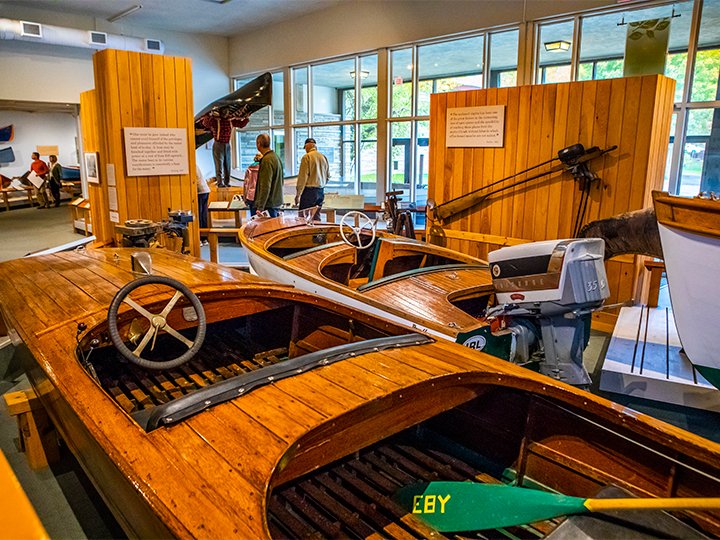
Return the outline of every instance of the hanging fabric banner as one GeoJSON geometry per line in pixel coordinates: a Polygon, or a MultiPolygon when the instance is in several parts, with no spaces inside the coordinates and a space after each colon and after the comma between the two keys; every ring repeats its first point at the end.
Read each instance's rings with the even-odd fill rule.
{"type": "Polygon", "coordinates": [[[664,74],[667,54],[671,17],[660,18],[628,23],[624,64],[624,77],[657,74],[664,74]]]}

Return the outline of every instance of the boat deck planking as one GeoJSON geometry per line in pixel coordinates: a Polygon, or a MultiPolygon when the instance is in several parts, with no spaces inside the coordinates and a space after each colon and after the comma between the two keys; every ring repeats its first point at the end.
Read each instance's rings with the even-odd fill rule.
{"type": "MultiPolygon", "coordinates": [[[[313,496],[327,501],[323,493],[356,493],[358,485],[381,481],[373,469],[384,466],[387,459],[415,451],[381,440],[414,426],[457,428],[465,446],[483,447],[482,438],[509,442],[498,454],[508,465],[515,461],[513,447],[521,448],[515,466],[520,474],[540,477],[551,487],[564,488],[572,466],[585,480],[574,488],[584,496],[606,481],[621,482],[635,493],[661,494],[717,492],[720,481],[694,478],[693,467],[720,478],[720,446],[648,417],[515,366],[445,341],[370,352],[266,385],[179,422],[147,432],[89,376],[75,355],[77,322],[89,325],[82,344],[104,328],[107,304],[119,287],[132,279],[128,250],[107,250],[0,264],[0,304],[9,326],[17,332],[37,362],[30,370],[30,380],[64,437],[128,533],[139,536],[216,537],[265,537],[282,534],[275,521],[282,513],[302,531],[306,526],[285,503],[297,496],[289,482],[299,481],[313,496]],[[322,468],[377,443],[369,461],[327,470],[322,468]],[[591,421],[580,432],[570,419],[556,418],[551,405],[561,404],[571,417],[579,411],[591,421]],[[623,454],[621,440],[631,435],[646,445],[623,454]],[[646,446],[671,455],[653,461],[647,458],[646,446]],[[530,426],[525,420],[529,407],[539,407],[530,426]],[[68,277],[84,279],[71,293],[68,277]],[[471,418],[478,428],[468,430],[464,418],[471,418]],[[514,430],[509,422],[513,419],[526,429],[514,430]],[[491,412],[500,425],[489,424],[491,412]],[[47,281],[41,284],[34,277],[41,274],[47,281]],[[321,469],[317,476],[304,476],[321,469]]],[[[156,273],[182,278],[200,297],[211,322],[232,317],[251,301],[271,309],[285,299],[309,299],[291,288],[257,281],[249,275],[193,260],[188,266],[184,258],[162,252],[152,258],[156,273]]],[[[203,386],[249,364],[271,363],[286,353],[273,350],[263,357],[240,355],[223,367],[227,372],[196,363],[153,376],[141,401],[184,392],[183,386],[203,386]]],[[[405,513],[375,524],[374,531],[400,538],[407,535],[428,536],[433,533],[405,513]]],[[[344,336],[321,328],[304,338],[312,344],[333,343],[344,336]]],[[[164,305],[171,294],[154,287],[140,297],[145,305],[164,305]]],[[[720,515],[693,514],[708,531],[720,533],[720,515]]],[[[360,323],[372,317],[339,305],[337,309],[360,323]]],[[[478,470],[469,475],[481,480],[500,481],[497,476],[478,470]]],[[[309,301],[320,308],[332,308],[332,302],[315,297],[309,301]]],[[[394,483],[417,470],[415,465],[404,474],[392,470],[394,483]]],[[[441,470],[460,464],[449,456],[441,470]]],[[[369,491],[385,501],[391,483],[384,492],[369,491]]],[[[385,322],[387,332],[404,330],[385,322]]],[[[375,502],[372,497],[358,506],[363,509],[375,502]]]]}

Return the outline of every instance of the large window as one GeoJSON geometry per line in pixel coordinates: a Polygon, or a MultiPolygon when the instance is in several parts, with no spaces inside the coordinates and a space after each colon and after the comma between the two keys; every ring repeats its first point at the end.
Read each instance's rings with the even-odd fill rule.
{"type": "Polygon", "coordinates": [[[429,123],[431,94],[496,87],[511,86],[517,84],[519,32],[515,29],[450,40],[395,49],[390,52],[390,91],[389,146],[387,171],[387,189],[404,191],[403,200],[425,205],[427,199],[429,156],[429,123]],[[490,70],[484,69],[487,61],[490,70]]]}
{"type": "Polygon", "coordinates": [[[536,46],[538,61],[536,68],[536,81],[540,83],[563,82],[573,80],[594,80],[623,77],[625,69],[626,42],[629,38],[629,24],[646,22],[650,29],[657,28],[651,21],[667,18],[669,29],[664,74],[676,80],[675,107],[668,148],[668,157],[664,188],[683,195],[695,195],[700,191],[720,191],[720,94],[718,90],[720,61],[720,0],[682,0],[668,3],[654,3],[650,7],[632,6],[611,8],[604,13],[585,16],[580,14],[572,19],[540,24],[536,46]],[[699,18],[693,19],[695,5],[702,5],[699,18]],[[579,47],[577,54],[573,54],[575,47],[579,47]],[[693,42],[693,35],[697,35],[697,41],[693,42]]]}

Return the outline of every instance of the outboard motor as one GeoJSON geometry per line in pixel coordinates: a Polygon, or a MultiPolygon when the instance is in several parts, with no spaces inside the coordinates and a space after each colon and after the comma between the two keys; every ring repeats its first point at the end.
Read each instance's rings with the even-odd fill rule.
{"type": "Polygon", "coordinates": [[[520,338],[528,333],[528,328],[540,329],[539,335],[544,351],[544,358],[539,365],[541,373],[573,385],[586,386],[592,382],[583,364],[583,352],[588,343],[592,311],[600,307],[609,294],[603,258],[604,240],[593,238],[542,241],[503,248],[488,254],[498,305],[487,311],[488,320],[503,318],[507,326],[520,338]]]}

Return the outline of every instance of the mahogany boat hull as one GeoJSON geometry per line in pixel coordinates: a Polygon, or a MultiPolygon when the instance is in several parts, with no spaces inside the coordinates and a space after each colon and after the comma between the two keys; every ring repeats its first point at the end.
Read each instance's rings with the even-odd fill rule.
{"type": "MultiPolygon", "coordinates": [[[[393,451],[414,452],[405,442],[406,433],[436,432],[445,441],[502,468],[484,467],[478,481],[502,481],[509,474],[578,496],[590,496],[601,486],[615,482],[639,496],[710,496],[720,492],[720,445],[548,378],[453,343],[434,340],[353,309],[201,261],[154,251],[154,272],[184,280],[201,299],[209,323],[208,337],[192,367],[153,373],[119,363],[115,350],[103,341],[107,325],[106,310],[117,290],[131,279],[128,250],[106,250],[81,254],[61,254],[0,264],[0,306],[9,331],[27,346],[30,379],[62,434],[129,535],[147,537],[279,538],[312,527],[288,505],[297,490],[295,483],[332,507],[332,493],[382,481],[387,493],[409,473],[393,470],[389,484],[370,470],[379,467],[393,451]],[[154,427],[140,421],[139,409],[158,410],[202,396],[185,416],[169,413],[154,427]],[[356,454],[370,461],[345,463],[356,454]],[[236,391],[225,398],[213,388],[236,391]],[[311,366],[299,363],[310,357],[319,360],[311,366]],[[75,340],[80,321],[88,326],[75,340]],[[277,352],[282,340],[290,342],[284,352],[277,352]],[[107,384],[119,372],[120,385],[107,384]],[[187,390],[197,380],[203,388],[187,390]],[[92,363],[97,379],[86,368],[92,363]]],[[[408,513],[374,522],[373,503],[389,504],[383,494],[369,505],[347,497],[349,528],[361,521],[383,537],[401,529],[418,538],[434,534],[408,513]]],[[[710,534],[720,534],[720,515],[709,511],[683,515],[710,534]]],[[[151,311],[166,304],[172,293],[155,288],[138,299],[151,311]]],[[[122,328],[131,325],[127,309],[119,317],[122,328]]],[[[450,475],[449,464],[427,474],[450,475]]],[[[452,455],[448,463],[462,466],[452,455]]],[[[351,534],[338,528],[337,536],[351,534]]]]}

